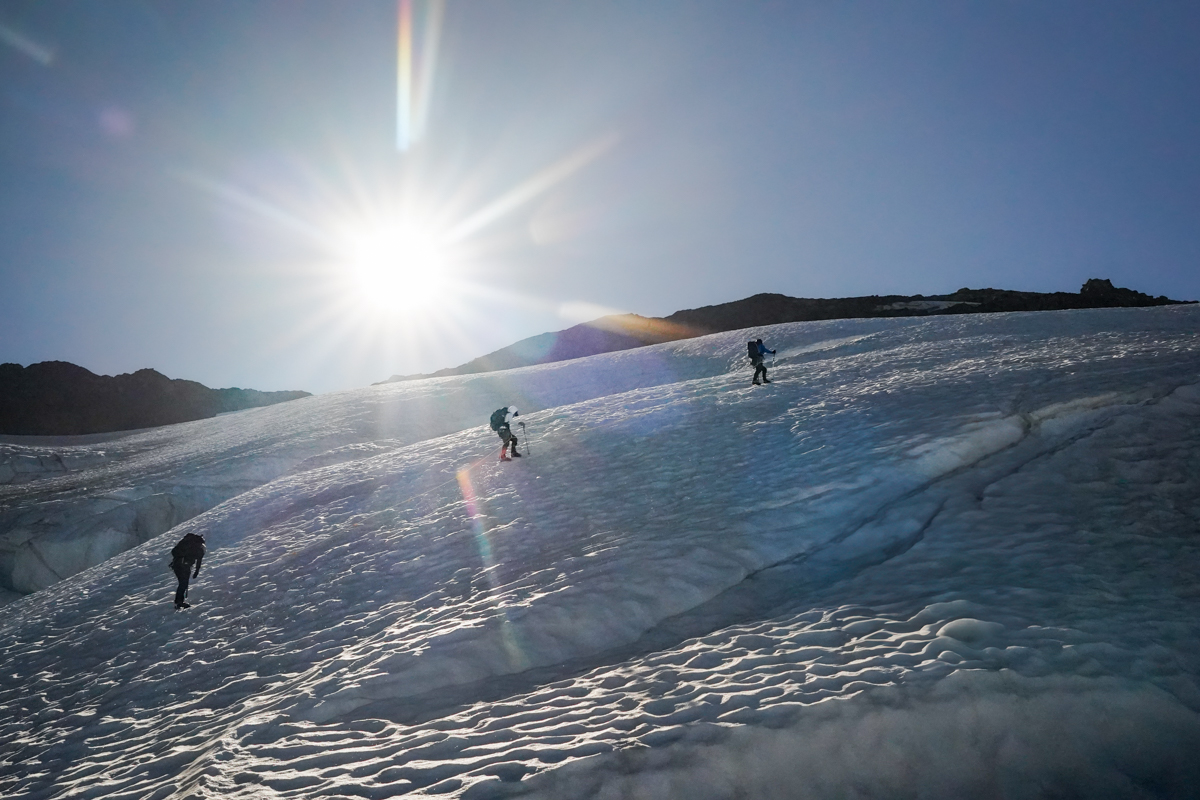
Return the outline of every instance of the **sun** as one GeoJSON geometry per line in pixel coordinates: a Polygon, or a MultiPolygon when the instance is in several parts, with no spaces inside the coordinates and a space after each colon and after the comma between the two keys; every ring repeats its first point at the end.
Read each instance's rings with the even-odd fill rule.
{"type": "Polygon", "coordinates": [[[449,251],[442,236],[431,227],[413,223],[396,223],[353,232],[346,235],[342,264],[347,287],[361,308],[376,312],[407,312],[436,303],[444,297],[450,283],[450,265],[449,251]]]}

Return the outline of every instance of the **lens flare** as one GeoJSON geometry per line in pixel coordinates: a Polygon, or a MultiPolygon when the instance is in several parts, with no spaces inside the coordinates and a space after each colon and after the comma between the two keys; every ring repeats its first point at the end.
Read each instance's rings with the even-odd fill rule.
{"type": "Polygon", "coordinates": [[[484,525],[485,517],[480,500],[475,491],[470,476],[469,469],[458,470],[457,478],[464,500],[483,568],[483,572],[487,579],[495,604],[501,627],[501,640],[512,669],[516,671],[527,669],[530,663],[519,640],[518,631],[509,618],[507,611],[498,599],[499,585],[496,576],[496,562],[488,535],[484,525]]]}
{"type": "Polygon", "coordinates": [[[14,49],[44,66],[49,66],[54,62],[56,54],[54,49],[41,44],[18,31],[0,23],[0,42],[8,45],[14,49]]]}
{"type": "Polygon", "coordinates": [[[400,0],[398,15],[398,36],[397,51],[398,55],[397,74],[397,148],[402,152],[408,150],[412,140],[412,0],[400,0]]]}
{"type": "Polygon", "coordinates": [[[419,37],[414,37],[414,5],[412,0],[399,0],[397,36],[397,150],[406,152],[423,137],[432,91],[445,0],[430,0],[422,5],[424,24],[419,37]]]}

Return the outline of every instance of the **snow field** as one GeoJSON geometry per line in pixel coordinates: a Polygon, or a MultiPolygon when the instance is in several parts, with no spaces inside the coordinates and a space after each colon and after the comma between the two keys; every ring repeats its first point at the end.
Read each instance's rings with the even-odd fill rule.
{"type": "Polygon", "coordinates": [[[4,437],[0,442],[0,602],[41,589],[147,540],[224,501],[281,476],[394,450],[474,426],[493,411],[499,396],[526,408],[544,408],[671,380],[677,369],[693,375],[724,371],[729,358],[700,351],[673,355],[617,353],[590,368],[576,361],[546,366],[513,384],[508,373],[393,384],[320,396],[198,421],[137,432],[68,437],[4,437]]]}
{"type": "MultiPolygon", "coordinates": [[[[572,362],[577,374],[624,375],[613,393],[573,400],[562,369],[528,368],[492,378],[508,395],[562,392],[568,402],[529,413],[533,457],[498,465],[494,434],[478,426],[409,446],[346,442],[270,483],[239,494],[159,538],[9,606],[0,630],[0,791],[7,797],[386,797],[404,795],[593,797],[864,796],[1191,796],[1199,738],[1197,676],[1200,364],[1193,309],[782,325],[761,332],[770,346],[802,354],[779,362],[768,387],[750,387],[742,332],[572,362]],[[187,529],[204,533],[211,547],[187,613],[173,613],[166,551],[187,529]]],[[[461,408],[447,402],[442,427],[452,427],[461,408]]],[[[322,424],[351,426],[322,407],[322,424]]],[[[233,468],[240,457],[204,444],[233,468]]],[[[453,397],[469,379],[447,379],[453,397]]]]}

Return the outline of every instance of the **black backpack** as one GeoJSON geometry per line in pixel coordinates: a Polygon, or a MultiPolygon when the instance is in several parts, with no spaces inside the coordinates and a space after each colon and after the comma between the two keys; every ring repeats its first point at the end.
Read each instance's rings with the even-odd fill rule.
{"type": "Polygon", "coordinates": [[[756,341],[748,341],[748,357],[753,361],[760,357],[760,353],[758,349],[758,345],[756,341]]]}
{"type": "Polygon", "coordinates": [[[203,557],[206,553],[205,538],[201,535],[188,532],[171,551],[173,562],[188,562],[193,563],[203,557]]]}
{"type": "Polygon", "coordinates": [[[491,429],[498,432],[502,426],[506,426],[506,419],[508,412],[508,408],[504,407],[496,410],[490,417],[490,421],[491,429]]]}

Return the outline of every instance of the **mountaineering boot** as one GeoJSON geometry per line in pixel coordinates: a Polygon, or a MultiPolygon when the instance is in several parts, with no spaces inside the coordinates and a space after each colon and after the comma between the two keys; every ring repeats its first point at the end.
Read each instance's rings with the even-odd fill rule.
{"type": "Polygon", "coordinates": [[[175,605],[176,609],[179,610],[189,608],[191,607],[191,603],[184,602],[175,605]]]}
{"type": "Polygon", "coordinates": [[[501,453],[499,460],[503,462],[504,461],[511,461],[512,459],[505,453],[501,453]]]}
{"type": "Polygon", "coordinates": [[[514,449],[511,454],[513,458],[518,457],[522,457],[522,454],[521,454],[514,449]]]}
{"type": "Polygon", "coordinates": [[[763,379],[763,383],[769,383],[773,382],[764,377],[763,379]]]}
{"type": "Polygon", "coordinates": [[[758,380],[754,380],[753,383],[753,385],[762,385],[758,380]]]}

